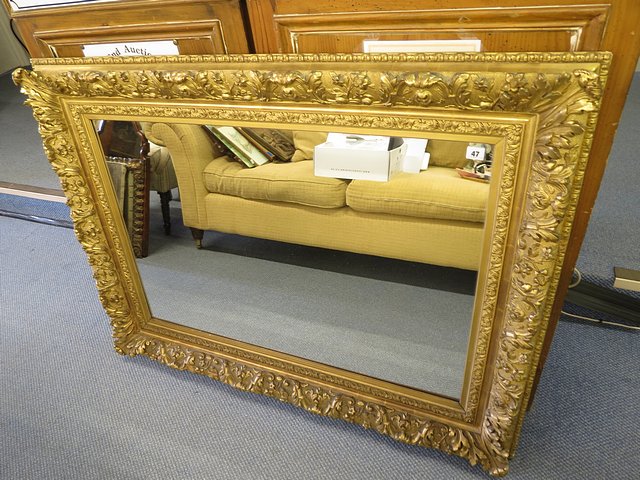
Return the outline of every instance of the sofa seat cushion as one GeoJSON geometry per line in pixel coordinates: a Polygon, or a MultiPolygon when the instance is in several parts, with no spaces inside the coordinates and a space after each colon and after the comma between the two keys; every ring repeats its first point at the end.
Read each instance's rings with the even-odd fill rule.
{"type": "Polygon", "coordinates": [[[208,164],[203,173],[205,185],[209,192],[235,196],[247,199],[292,203],[323,208],[340,208],[346,205],[346,190],[347,182],[338,179],[318,177],[314,175],[313,161],[303,161],[292,163],[270,163],[249,169],[225,156],[214,159],[208,164]]]}
{"type": "Polygon", "coordinates": [[[436,219],[465,221],[482,223],[484,221],[489,191],[488,184],[461,178],[454,169],[443,167],[429,167],[429,169],[418,174],[398,173],[388,182],[380,182],[357,180],[352,181],[347,189],[347,205],[357,211],[373,213],[379,213],[436,219]]]}

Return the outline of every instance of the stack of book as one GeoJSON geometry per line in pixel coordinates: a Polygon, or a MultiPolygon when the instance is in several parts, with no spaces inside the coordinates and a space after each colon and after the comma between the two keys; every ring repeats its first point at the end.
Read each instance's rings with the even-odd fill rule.
{"type": "Polygon", "coordinates": [[[271,161],[282,162],[289,162],[295,151],[292,140],[279,130],[266,128],[228,127],[205,126],[207,130],[235,157],[249,168],[265,164],[271,161]]]}

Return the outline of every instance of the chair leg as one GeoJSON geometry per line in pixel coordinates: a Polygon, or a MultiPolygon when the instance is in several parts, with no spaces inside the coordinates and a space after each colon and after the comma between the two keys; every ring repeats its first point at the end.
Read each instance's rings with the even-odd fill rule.
{"type": "Polygon", "coordinates": [[[190,229],[192,234],[193,239],[195,240],[196,246],[199,249],[203,248],[202,247],[202,240],[204,235],[204,231],[196,228],[191,227],[190,229]]]}
{"type": "Polygon", "coordinates": [[[161,208],[163,219],[163,224],[164,230],[166,235],[170,235],[171,231],[170,212],[170,206],[169,204],[172,199],[172,193],[170,189],[169,191],[165,192],[158,192],[160,198],[161,204],[161,208]]]}

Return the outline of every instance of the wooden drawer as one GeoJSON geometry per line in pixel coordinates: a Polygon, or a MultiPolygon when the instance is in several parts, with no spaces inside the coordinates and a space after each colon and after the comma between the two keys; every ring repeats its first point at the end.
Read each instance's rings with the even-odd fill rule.
{"type": "Polygon", "coordinates": [[[171,40],[176,43],[180,54],[249,53],[249,46],[244,28],[241,0],[154,0],[142,2],[138,0],[124,0],[116,2],[21,11],[12,15],[32,57],[73,56],[83,56],[82,46],[86,44],[132,41],[171,40]]]}

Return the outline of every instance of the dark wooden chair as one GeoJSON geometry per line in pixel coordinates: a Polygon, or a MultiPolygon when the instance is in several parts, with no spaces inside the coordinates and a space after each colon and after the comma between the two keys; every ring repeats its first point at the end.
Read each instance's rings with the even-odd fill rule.
{"type": "Polygon", "coordinates": [[[97,127],[101,143],[112,178],[118,200],[130,237],[134,253],[138,258],[147,257],[149,245],[149,191],[156,190],[159,194],[165,234],[170,234],[171,228],[169,203],[172,199],[171,189],[177,187],[177,182],[169,154],[164,147],[151,145],[138,122],[105,120],[99,122],[97,127]]]}

